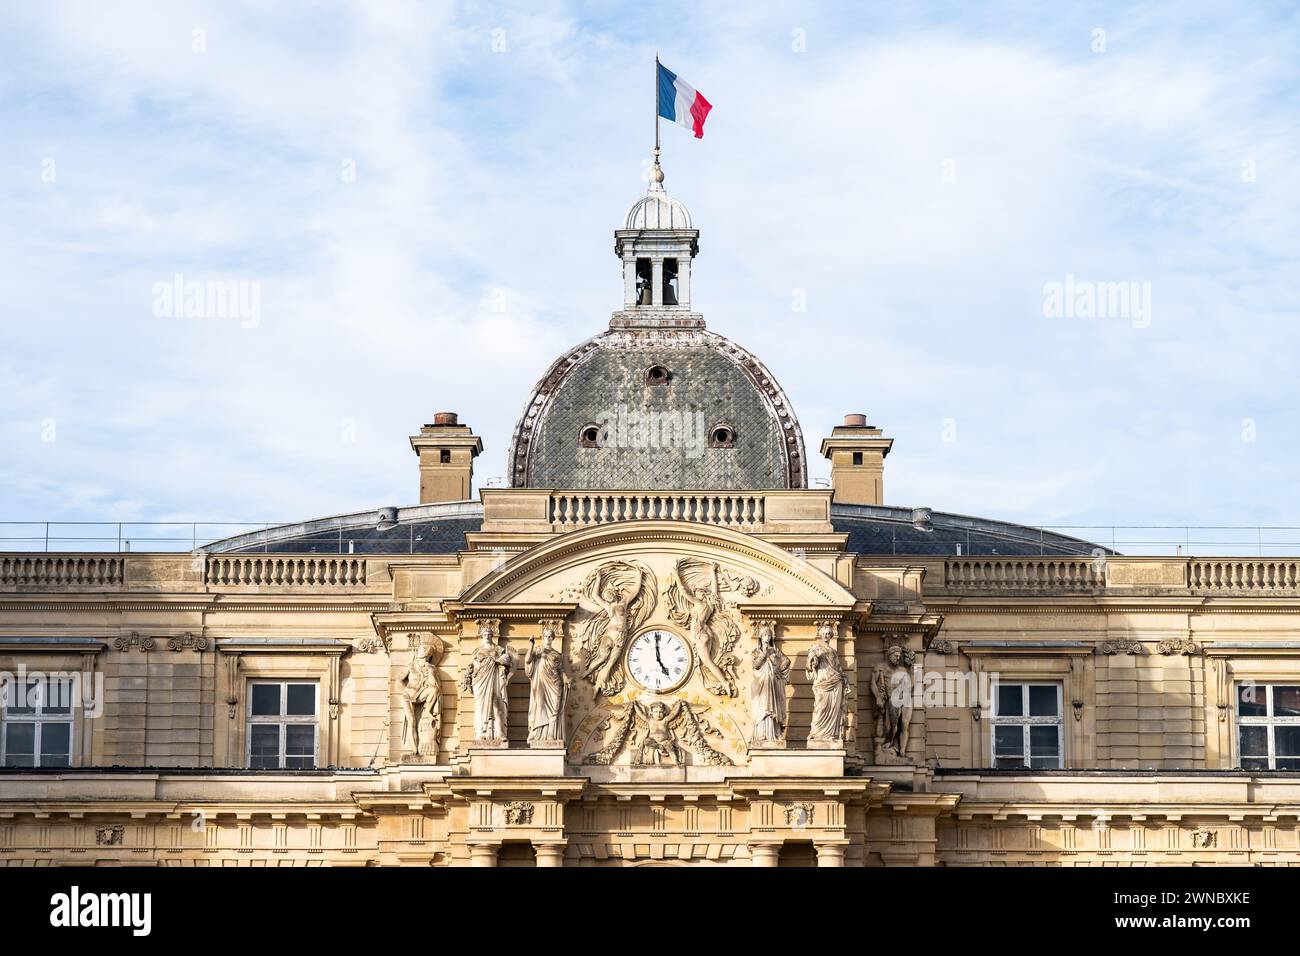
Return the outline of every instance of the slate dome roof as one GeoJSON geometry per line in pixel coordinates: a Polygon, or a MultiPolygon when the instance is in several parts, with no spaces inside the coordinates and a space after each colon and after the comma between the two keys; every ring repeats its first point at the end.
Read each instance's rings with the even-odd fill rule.
{"type": "Polygon", "coordinates": [[[757,357],[725,337],[702,328],[612,328],[569,351],[552,364],[533,391],[516,425],[507,464],[513,487],[605,489],[615,488],[748,490],[806,488],[806,458],[801,428],[784,391],[757,357]],[[586,438],[594,427],[598,436],[594,442],[586,438]]]}

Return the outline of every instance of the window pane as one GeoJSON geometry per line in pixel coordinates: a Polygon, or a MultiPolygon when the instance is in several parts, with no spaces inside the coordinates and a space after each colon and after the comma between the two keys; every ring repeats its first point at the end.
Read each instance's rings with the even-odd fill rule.
{"type": "Polygon", "coordinates": [[[1049,765],[1056,765],[1059,754],[1059,731],[1057,726],[1031,726],[1029,730],[1030,738],[1030,752],[1031,758],[1051,758],[1049,765]]]}
{"type": "Polygon", "coordinates": [[[997,716],[1023,716],[1022,684],[999,684],[997,688],[997,716]]]}
{"type": "Polygon", "coordinates": [[[1248,757],[1267,757],[1267,728],[1263,726],[1246,726],[1240,728],[1240,754],[1243,758],[1248,757]]]}
{"type": "Polygon", "coordinates": [[[1300,726],[1290,725],[1286,726],[1275,726],[1274,731],[1275,754],[1278,758],[1287,757],[1300,757],[1300,726]]]}
{"type": "MultiPolygon", "coordinates": [[[[7,723],[4,728],[6,737],[5,746],[7,756],[12,759],[16,756],[32,756],[35,752],[35,723],[7,723]]],[[[13,765],[30,766],[30,763],[19,763],[13,765]]]]}
{"type": "Polygon", "coordinates": [[[32,680],[19,684],[15,682],[11,698],[8,702],[7,711],[11,714],[35,714],[36,706],[42,695],[39,682],[32,680]]]}
{"type": "Polygon", "coordinates": [[[1242,716],[1266,716],[1266,686],[1246,681],[1238,686],[1238,714],[1242,716]]]}
{"type": "Polygon", "coordinates": [[[1017,757],[1017,766],[1023,759],[1024,746],[1023,739],[1023,728],[1019,726],[994,727],[994,757],[1017,757]]]}
{"type": "Polygon", "coordinates": [[[316,684],[288,684],[287,689],[287,701],[286,714],[296,716],[310,716],[315,714],[316,684]]]}
{"type": "Polygon", "coordinates": [[[42,766],[65,766],[69,765],[71,741],[71,724],[60,722],[47,722],[42,724],[40,738],[42,766]]]}
{"type": "Polygon", "coordinates": [[[1300,686],[1290,685],[1278,685],[1273,687],[1273,716],[1282,717],[1295,717],[1300,716],[1300,686]]]}
{"type": "Polygon", "coordinates": [[[1275,768],[1281,770],[1293,770],[1300,769],[1300,757],[1285,758],[1279,757],[1275,761],[1275,768]]]}
{"type": "Polygon", "coordinates": [[[43,713],[50,714],[71,714],[73,698],[73,686],[71,680],[52,680],[47,683],[45,698],[43,704],[43,713]]]}
{"type": "Polygon", "coordinates": [[[1046,686],[1040,685],[1028,687],[1029,699],[1029,715],[1034,716],[1058,716],[1058,696],[1057,687],[1053,685],[1046,686]]]}
{"type": "Polygon", "coordinates": [[[255,716],[279,716],[281,712],[280,707],[281,685],[275,684],[253,684],[250,691],[251,695],[251,714],[255,716]]]}
{"type": "Polygon", "coordinates": [[[286,730],[286,767],[299,769],[310,768],[314,766],[315,748],[315,728],[310,725],[287,725],[286,730]]]}
{"type": "Polygon", "coordinates": [[[1244,758],[1240,761],[1242,769],[1259,770],[1268,769],[1268,763],[1267,758],[1244,758]]]}
{"type": "Polygon", "coordinates": [[[1021,769],[1025,767],[1024,759],[1020,757],[996,757],[993,765],[995,768],[1008,769],[1021,769]]]}
{"type": "Polygon", "coordinates": [[[254,769],[279,768],[280,725],[272,724],[258,724],[251,727],[250,748],[250,767],[254,769]]]}

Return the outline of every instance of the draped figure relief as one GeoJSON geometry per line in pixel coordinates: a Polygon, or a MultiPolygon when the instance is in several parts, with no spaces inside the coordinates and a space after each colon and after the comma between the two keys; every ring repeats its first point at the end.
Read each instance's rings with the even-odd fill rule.
{"type": "Polygon", "coordinates": [[[751,713],[753,725],[752,738],[754,744],[768,746],[784,746],[787,721],[786,689],[791,670],[791,660],[776,647],[774,622],[762,621],[757,624],[757,646],[751,656],[753,675],[751,682],[751,713]]]}
{"type": "Polygon", "coordinates": [[[834,624],[824,623],[818,626],[817,636],[807,653],[805,671],[813,690],[813,711],[808,740],[810,746],[835,747],[842,746],[845,733],[845,699],[848,687],[848,681],[842,669],[834,643],[836,638],[834,624]]]}
{"type": "Polygon", "coordinates": [[[639,629],[649,617],[658,601],[658,590],[654,574],[639,562],[617,560],[602,564],[592,572],[578,589],[576,595],[579,605],[592,615],[582,630],[580,640],[584,658],[582,678],[594,684],[598,693],[613,697],[622,689],[625,678],[622,667],[623,650],[629,635],[639,629]]]}
{"type": "Polygon", "coordinates": [[[412,636],[412,659],[402,680],[402,701],[404,716],[402,738],[403,753],[427,757],[436,755],[440,739],[441,726],[440,685],[437,667],[444,650],[443,642],[435,635],[412,636]]]}
{"type": "Polygon", "coordinates": [[[565,735],[565,710],[570,683],[565,671],[563,654],[553,647],[560,625],[555,622],[546,622],[542,628],[540,649],[535,638],[530,639],[524,665],[530,684],[528,720],[528,739],[530,746],[563,747],[565,735]]]}
{"type": "Polygon", "coordinates": [[[718,563],[684,557],[676,562],[667,591],[669,616],[681,626],[688,628],[704,684],[709,691],[720,696],[735,696],[737,659],[733,651],[740,636],[740,629],[723,597],[725,591],[749,597],[757,593],[759,586],[755,578],[723,570],[718,563]]]}
{"type": "Polygon", "coordinates": [[[460,683],[461,690],[472,691],[474,702],[474,725],[476,742],[501,745],[505,742],[507,733],[507,687],[517,661],[510,649],[499,644],[497,636],[497,621],[481,621],[479,627],[480,643],[465,666],[460,683]]]}

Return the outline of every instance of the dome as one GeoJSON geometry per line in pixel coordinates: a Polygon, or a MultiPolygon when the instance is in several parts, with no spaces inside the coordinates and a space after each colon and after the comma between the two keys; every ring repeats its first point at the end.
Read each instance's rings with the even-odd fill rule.
{"type": "Polygon", "coordinates": [[[661,183],[652,181],[646,196],[634,203],[627,212],[624,228],[628,230],[661,229],[691,229],[691,221],[689,213],[684,204],[668,195],[661,183]]]}
{"type": "Polygon", "coordinates": [[[699,327],[686,329],[633,327],[612,329],[569,351],[551,366],[536,387],[517,423],[508,462],[512,486],[570,489],[768,490],[806,487],[805,451],[800,425],[783,391],[762,363],[751,353],[722,336],[699,327]]]}

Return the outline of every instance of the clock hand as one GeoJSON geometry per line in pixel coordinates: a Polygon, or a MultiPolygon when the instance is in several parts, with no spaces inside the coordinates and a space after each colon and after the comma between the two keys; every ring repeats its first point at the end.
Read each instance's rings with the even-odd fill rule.
{"type": "Polygon", "coordinates": [[[656,659],[665,675],[669,675],[669,672],[662,660],[660,653],[660,634],[655,634],[655,649],[656,659]]]}

